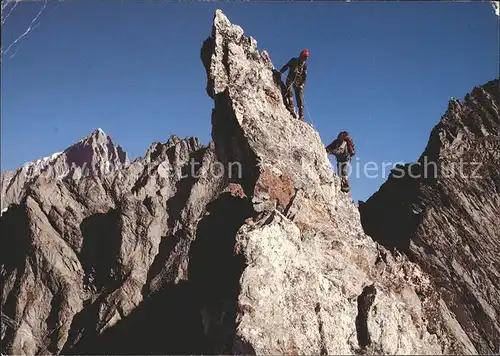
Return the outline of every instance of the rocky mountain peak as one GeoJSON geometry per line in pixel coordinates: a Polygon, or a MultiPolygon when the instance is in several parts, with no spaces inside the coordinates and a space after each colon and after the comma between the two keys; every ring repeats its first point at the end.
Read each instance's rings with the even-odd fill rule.
{"type": "Polygon", "coordinates": [[[115,145],[111,138],[102,129],[98,128],[91,133],[61,152],[57,152],[47,157],[26,163],[17,170],[10,172],[2,172],[2,213],[10,204],[20,202],[25,195],[27,188],[38,180],[48,181],[55,180],[79,179],[83,177],[91,175],[103,177],[127,165],[129,162],[127,154],[119,145],[115,145]]]}
{"type": "Polygon", "coordinates": [[[122,165],[130,163],[126,153],[119,145],[114,144],[110,136],[105,133],[102,129],[98,128],[90,134],[68,148],[64,151],[65,159],[65,163],[76,170],[80,168],[83,172],[78,171],[78,175],[107,174],[112,170],[120,169],[122,165]]]}
{"type": "Polygon", "coordinates": [[[111,140],[110,136],[107,135],[101,128],[97,128],[89,135],[83,139],[82,140],[90,141],[94,141],[97,143],[106,143],[111,140]]]}
{"type": "MultiPolygon", "coordinates": [[[[447,110],[439,122],[433,129],[427,146],[422,156],[427,155],[430,151],[438,149],[443,151],[440,156],[460,155],[465,153],[460,149],[466,147],[462,144],[460,148],[456,145],[464,140],[470,143],[474,141],[482,144],[483,139],[489,136],[497,136],[499,123],[496,114],[498,111],[498,80],[493,80],[480,86],[476,86],[470,93],[466,94],[464,100],[460,101],[455,98],[449,101],[447,110]]],[[[489,148],[485,153],[490,152],[489,148]]]]}

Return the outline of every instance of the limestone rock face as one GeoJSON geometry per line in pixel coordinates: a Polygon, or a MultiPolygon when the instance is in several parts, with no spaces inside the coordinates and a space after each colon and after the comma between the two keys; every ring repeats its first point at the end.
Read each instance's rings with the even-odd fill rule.
{"type": "Polygon", "coordinates": [[[26,187],[1,218],[2,334],[2,351],[7,354],[177,354],[182,353],[325,354],[389,353],[396,354],[472,353],[476,352],[459,323],[435,290],[428,275],[402,255],[392,254],[363,233],[358,210],[348,196],[340,191],[340,181],[332,170],[320,135],[308,124],[293,118],[284,106],[280,83],[273,74],[273,66],[268,54],[257,50],[257,44],[219,10],[215,12],[212,34],[203,44],[200,56],[207,73],[207,93],[214,99],[212,141],[205,147],[196,139],[171,137],[166,143],[154,142],[144,156],[104,174],[94,167],[89,174],[63,179],[37,178],[26,187]]]}
{"type": "Polygon", "coordinates": [[[395,247],[406,254],[432,276],[432,280],[449,308],[479,353],[484,354],[497,353],[500,348],[500,148],[500,83],[498,79],[475,88],[461,101],[451,99],[446,113],[432,131],[427,147],[417,162],[396,168],[385,184],[365,203],[361,205],[362,220],[366,233],[389,248],[395,247]]]}

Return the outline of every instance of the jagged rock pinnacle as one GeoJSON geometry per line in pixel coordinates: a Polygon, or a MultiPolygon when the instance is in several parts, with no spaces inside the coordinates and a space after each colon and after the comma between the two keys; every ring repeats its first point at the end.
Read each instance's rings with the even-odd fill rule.
{"type": "MultiPolygon", "coordinates": [[[[378,353],[440,353],[457,340],[457,349],[463,348],[462,335],[452,335],[451,327],[439,315],[431,325],[416,320],[428,319],[432,312],[424,300],[417,297],[416,290],[429,288],[423,275],[407,262],[409,284],[390,273],[383,276],[375,272],[375,262],[379,253],[373,241],[363,233],[357,210],[348,197],[340,192],[339,180],[332,172],[328,158],[318,133],[307,123],[294,119],[285,108],[279,82],[274,79],[272,60],[265,51],[259,52],[255,39],[245,36],[241,27],[231,24],[221,11],[216,11],[212,34],[202,45],[201,58],[207,73],[207,91],[214,100],[212,136],[216,146],[217,157],[223,162],[242,162],[244,167],[241,178],[226,181],[241,185],[259,217],[241,227],[236,236],[236,250],[248,263],[240,279],[239,308],[237,314],[239,322],[231,352],[268,354],[296,352],[302,354],[311,353],[346,354],[368,349],[378,353]],[[365,285],[372,285],[375,296],[360,318],[358,312],[359,306],[346,302],[352,297],[361,295],[365,285]],[[407,304],[407,309],[393,310],[391,306],[398,301],[398,293],[393,294],[400,284],[406,284],[413,301],[407,304]],[[381,336],[386,332],[399,335],[405,342],[398,347],[381,336]],[[428,327],[440,329],[438,335],[415,336],[428,327]],[[377,318],[369,317],[372,304],[377,310],[377,318]],[[405,322],[410,314],[420,316],[412,322],[405,322]],[[400,326],[390,331],[389,320],[400,326]],[[369,345],[365,344],[366,334],[371,336],[369,345]]],[[[429,291],[433,303],[439,303],[439,297],[429,291]]]]}

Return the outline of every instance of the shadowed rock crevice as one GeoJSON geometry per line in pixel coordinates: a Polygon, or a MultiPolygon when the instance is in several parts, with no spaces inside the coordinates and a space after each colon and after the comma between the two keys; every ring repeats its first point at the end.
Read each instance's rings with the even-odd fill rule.
{"type": "Polygon", "coordinates": [[[92,347],[99,339],[100,307],[110,292],[106,291],[92,299],[88,299],[84,301],[84,309],[75,315],[72,321],[67,341],[61,351],[61,354],[81,354],[92,353],[92,347]]]}
{"type": "Polygon", "coordinates": [[[225,71],[225,75],[229,78],[230,78],[230,73],[229,54],[229,50],[228,46],[223,46],[222,61],[225,71]]]}
{"type": "Polygon", "coordinates": [[[32,233],[28,225],[29,217],[27,211],[27,207],[23,204],[12,204],[9,209],[2,217],[0,228],[0,244],[3,248],[0,248],[0,257],[1,261],[0,278],[3,286],[5,276],[10,272],[16,269],[21,270],[26,262],[26,257],[29,253],[32,239],[32,233]],[[17,237],[13,240],[11,236],[17,237]],[[4,248],[8,246],[10,248],[4,248]]]}
{"type": "MultiPolygon", "coordinates": [[[[210,68],[211,56],[214,51],[215,47],[215,42],[213,38],[214,37],[215,29],[212,32],[212,36],[207,39],[203,42],[202,47],[200,53],[200,57],[203,64],[206,69],[210,68]]],[[[207,80],[206,89],[207,94],[210,98],[214,99],[214,90],[213,83],[210,78],[210,74],[208,70],[206,72],[207,76],[207,80]]]]}
{"type": "Polygon", "coordinates": [[[158,252],[148,272],[147,281],[143,288],[143,294],[148,295],[150,291],[151,285],[150,287],[151,282],[155,277],[159,275],[166,266],[167,260],[172,253],[179,242],[180,238],[174,235],[163,236],[160,243],[158,252]]]}
{"type": "Polygon", "coordinates": [[[119,269],[118,262],[118,258],[122,241],[120,223],[120,209],[111,209],[106,213],[97,214],[87,217],[81,224],[81,230],[83,238],[82,249],[80,253],[80,258],[85,274],[84,284],[92,286],[98,291],[105,287],[109,289],[118,283],[120,276],[116,275],[119,269]]]}
{"type": "Polygon", "coordinates": [[[0,281],[2,288],[2,299],[5,298],[5,302],[2,301],[1,315],[2,341],[1,340],[3,354],[10,354],[4,351],[9,350],[10,342],[17,330],[20,321],[16,309],[17,301],[22,294],[22,280],[28,261],[30,253],[32,237],[32,233],[28,225],[29,217],[25,206],[21,204],[12,204],[9,209],[2,217],[0,228],[0,259],[1,263],[0,274],[0,281]],[[16,277],[12,285],[7,285],[6,278],[13,273],[16,277]],[[10,236],[15,236],[15,239],[11,239],[10,236]],[[7,291],[8,286],[10,290],[7,291]]]}
{"type": "Polygon", "coordinates": [[[160,291],[145,300],[126,317],[121,320],[114,326],[108,329],[101,335],[93,335],[81,340],[78,344],[63,353],[67,354],[124,354],[128,355],[141,354],[196,354],[205,353],[206,348],[201,325],[201,317],[193,307],[193,295],[190,289],[189,282],[181,281],[177,284],[170,284],[160,291]]]}
{"type": "Polygon", "coordinates": [[[212,114],[212,137],[216,145],[216,153],[225,170],[225,174],[226,184],[232,183],[236,183],[241,185],[246,195],[250,197],[253,196],[254,188],[259,176],[258,159],[252,150],[235,116],[230,97],[227,90],[215,96],[215,108],[212,114]]]}
{"type": "Polygon", "coordinates": [[[239,279],[245,266],[244,256],[234,254],[237,230],[244,224],[246,219],[254,215],[251,202],[246,198],[235,197],[228,193],[223,193],[214,201],[207,206],[207,213],[198,224],[196,239],[193,243],[190,252],[190,263],[188,268],[189,280],[192,286],[197,308],[203,314],[203,325],[207,340],[207,353],[228,354],[232,352],[236,329],[236,320],[237,300],[240,290],[239,279]]]}
{"type": "Polygon", "coordinates": [[[49,332],[48,338],[50,341],[47,347],[47,351],[53,354],[57,354],[58,350],[57,344],[59,335],[58,330],[61,327],[58,325],[59,317],[58,313],[61,308],[63,301],[63,297],[60,293],[53,296],[50,307],[50,312],[46,320],[47,328],[49,332]]]}
{"type": "Polygon", "coordinates": [[[371,343],[370,333],[369,332],[367,322],[368,324],[368,315],[371,307],[375,299],[376,293],[376,289],[374,285],[370,285],[363,288],[362,294],[358,296],[357,301],[358,313],[356,319],[356,327],[358,343],[362,351],[368,347],[371,343]]]}

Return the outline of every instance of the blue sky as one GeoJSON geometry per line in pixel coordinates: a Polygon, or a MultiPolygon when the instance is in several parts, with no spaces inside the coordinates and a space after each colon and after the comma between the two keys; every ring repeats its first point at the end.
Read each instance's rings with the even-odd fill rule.
{"type": "MultiPolygon", "coordinates": [[[[323,2],[219,2],[173,3],[69,1],[50,3],[40,17],[38,26],[4,57],[2,68],[2,127],[1,148],[2,170],[16,168],[25,162],[61,151],[99,126],[126,149],[132,159],[142,155],[153,141],[166,141],[170,134],[199,137],[203,143],[209,143],[211,129],[210,116],[213,103],[205,91],[206,77],[199,55],[201,44],[210,35],[213,11],[220,7],[232,22],[242,26],[246,34],[256,38],[259,48],[268,50],[277,69],[306,46],[310,51],[308,83],[305,90],[306,118],[312,120],[326,145],[341,131],[346,129],[354,137],[360,167],[367,162],[406,162],[415,160],[425,147],[431,130],[445,111],[450,96],[461,98],[474,87],[498,77],[498,33],[499,19],[488,2],[355,2],[345,3],[323,2]]],[[[19,3],[1,32],[4,46],[24,31],[41,7],[41,2],[19,3]]],[[[355,200],[368,198],[386,178],[380,168],[378,177],[351,177],[352,195],[355,200]]]]}

